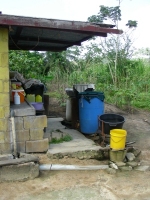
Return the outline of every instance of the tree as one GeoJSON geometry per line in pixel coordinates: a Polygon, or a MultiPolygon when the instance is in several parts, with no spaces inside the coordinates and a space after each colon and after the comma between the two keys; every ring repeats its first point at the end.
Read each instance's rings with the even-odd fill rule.
{"type": "MultiPolygon", "coordinates": [[[[126,64],[127,60],[131,57],[133,52],[132,45],[133,40],[132,39],[132,30],[137,27],[137,21],[128,20],[128,23],[126,24],[130,29],[130,33],[129,30],[124,32],[122,35],[111,35],[107,37],[109,38],[100,39],[100,41],[97,45],[99,49],[99,52],[101,49],[101,56],[107,60],[107,64],[111,75],[112,80],[114,85],[117,86],[117,73],[119,73],[119,76],[125,74],[126,68],[126,64]]],[[[106,20],[116,25],[117,29],[118,27],[118,22],[122,20],[121,19],[120,0],[119,2],[119,6],[113,7],[100,6],[100,10],[98,14],[99,15],[94,15],[88,18],[88,21],[93,22],[100,23],[104,23],[106,20]]]]}
{"type": "Polygon", "coordinates": [[[14,71],[18,71],[20,73],[26,78],[38,78],[40,74],[41,75],[44,75],[43,69],[44,67],[44,63],[43,54],[40,53],[35,51],[34,52],[26,51],[17,50],[13,51],[9,51],[9,64],[10,70],[14,71]]]}

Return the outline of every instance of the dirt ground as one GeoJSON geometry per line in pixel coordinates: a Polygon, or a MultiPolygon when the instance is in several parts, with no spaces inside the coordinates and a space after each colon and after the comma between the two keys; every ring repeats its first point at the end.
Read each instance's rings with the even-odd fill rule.
{"type": "MultiPolygon", "coordinates": [[[[16,200],[49,200],[47,199],[56,200],[86,200],[136,200],[150,200],[150,171],[141,172],[137,171],[130,171],[118,172],[114,174],[110,174],[103,170],[94,170],[88,171],[45,171],[41,172],[39,177],[33,180],[29,180],[25,182],[5,182],[0,184],[0,200],[9,200],[7,199],[16,200]]],[[[112,105],[105,104],[105,113],[116,113],[121,115],[125,117],[125,122],[123,128],[127,130],[127,141],[135,141],[134,147],[140,149],[142,152],[140,158],[142,164],[146,165],[150,165],[150,112],[136,110],[132,113],[127,112],[123,111],[112,105]]],[[[44,154],[38,154],[40,159],[40,163],[49,164],[64,164],[87,165],[92,165],[107,164],[108,160],[103,161],[93,160],[81,160],[70,158],[65,158],[57,160],[55,159],[51,160],[44,154]]],[[[60,108],[56,102],[51,100],[50,111],[50,116],[59,117],[65,117],[65,109],[60,108]]]]}

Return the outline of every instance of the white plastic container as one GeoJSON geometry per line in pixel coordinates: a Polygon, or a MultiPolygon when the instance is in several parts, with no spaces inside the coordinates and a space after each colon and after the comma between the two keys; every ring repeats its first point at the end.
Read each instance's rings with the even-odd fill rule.
{"type": "Polygon", "coordinates": [[[79,93],[82,92],[83,92],[87,89],[93,89],[94,91],[95,87],[95,84],[75,84],[77,85],[73,85],[73,89],[77,90],[79,93]]]}
{"type": "Polygon", "coordinates": [[[15,92],[14,99],[14,104],[18,105],[19,103],[20,105],[20,97],[17,92],[15,92]]]}
{"type": "Polygon", "coordinates": [[[69,98],[68,100],[67,98],[66,105],[66,119],[67,121],[71,121],[72,119],[71,105],[71,98],[69,98]]]}

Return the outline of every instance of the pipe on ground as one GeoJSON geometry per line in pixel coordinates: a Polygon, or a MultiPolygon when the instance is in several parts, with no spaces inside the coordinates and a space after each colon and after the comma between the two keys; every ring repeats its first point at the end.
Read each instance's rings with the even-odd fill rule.
{"type": "Polygon", "coordinates": [[[43,164],[39,166],[39,170],[41,171],[46,170],[95,170],[106,169],[110,167],[107,165],[97,165],[85,166],[69,165],[53,164],[43,164]]]}

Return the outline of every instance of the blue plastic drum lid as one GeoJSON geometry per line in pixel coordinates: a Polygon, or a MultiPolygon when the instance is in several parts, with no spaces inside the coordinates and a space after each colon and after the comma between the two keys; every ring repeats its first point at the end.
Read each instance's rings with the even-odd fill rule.
{"type": "Polygon", "coordinates": [[[97,132],[98,128],[98,116],[104,113],[104,94],[101,92],[81,92],[83,93],[79,93],[79,117],[80,127],[80,131],[85,134],[93,134],[97,132]]]}
{"type": "Polygon", "coordinates": [[[105,97],[103,92],[89,91],[85,92],[82,92],[78,94],[78,97],[81,98],[85,98],[85,100],[87,100],[90,104],[90,100],[93,98],[97,98],[102,101],[104,101],[104,99],[105,97]]]}

